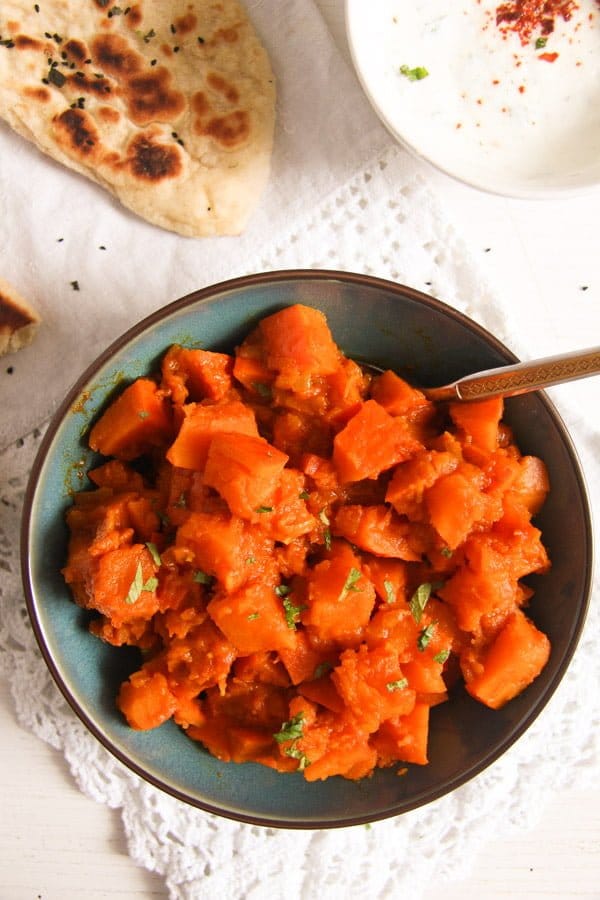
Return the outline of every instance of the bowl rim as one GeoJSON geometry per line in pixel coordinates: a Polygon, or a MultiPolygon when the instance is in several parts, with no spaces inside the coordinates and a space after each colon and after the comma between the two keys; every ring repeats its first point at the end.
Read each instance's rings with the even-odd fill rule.
{"type": "Polygon", "coordinates": [[[357,45],[351,23],[352,11],[360,0],[344,0],[344,18],[346,39],[353,68],[358,81],[369,103],[381,122],[395,141],[416,159],[424,163],[433,170],[444,175],[457,183],[488,195],[513,199],[535,201],[553,201],[584,196],[600,190],[600,180],[572,186],[567,185],[548,187],[531,188],[514,186],[510,188],[492,185],[487,181],[477,178],[471,178],[454,170],[421,150],[404,136],[392,123],[367,81],[358,57],[357,45]]]}
{"type": "Polygon", "coordinates": [[[38,605],[30,565],[29,547],[32,523],[31,518],[40,475],[47,454],[64,419],[90,380],[115,353],[149,328],[188,306],[205,303],[218,294],[244,288],[288,281],[339,281],[359,286],[382,289],[416,301],[464,325],[513,363],[518,361],[516,355],[490,332],[471,318],[440,300],[411,287],[376,276],[340,270],[320,269],[286,269],[244,275],[206,286],[168,303],[133,325],[107,347],[85,370],[73,385],[51,419],[34,459],[25,492],[20,533],[20,555],[21,577],[29,619],[39,648],[51,675],[66,701],[82,723],[106,749],[128,769],[149,784],[187,805],[227,819],[253,825],[298,830],[332,829],[366,824],[400,815],[440,799],[477,776],[503,755],[534,722],[547,704],[565,675],[579,642],[589,609],[594,562],[594,544],[590,501],[584,473],[574,443],[562,418],[544,390],[537,393],[554,423],[572,462],[583,506],[589,564],[586,570],[580,614],[560,664],[542,696],[497,746],[465,771],[446,781],[438,789],[427,790],[425,799],[420,795],[382,813],[363,814],[338,820],[318,819],[307,821],[274,816],[255,815],[222,808],[212,802],[197,798],[154,775],[120,749],[111,738],[100,729],[72,693],[46,641],[37,609],[38,605]]]}

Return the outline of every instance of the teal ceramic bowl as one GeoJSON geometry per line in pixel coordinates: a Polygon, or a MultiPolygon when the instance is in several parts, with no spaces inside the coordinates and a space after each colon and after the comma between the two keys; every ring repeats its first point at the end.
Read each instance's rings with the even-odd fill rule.
{"type": "Polygon", "coordinates": [[[554,565],[548,574],[533,580],[537,591],[528,613],[553,642],[550,662],[534,684],[500,711],[491,711],[471,699],[462,688],[455,691],[449,702],[432,709],[429,766],[410,766],[406,777],[398,778],[394,768],[377,770],[373,777],[356,783],[337,777],[311,785],[299,774],[280,774],[259,765],[219,762],[170,722],[150,732],[136,732],[128,727],[114,704],[119,685],[139,664],[136,650],[110,647],[88,633],[88,614],[73,603],[59,571],[65,562],[67,536],[64,518],[73,491],[88,487],[85,471],[96,461],[85,443],[89,428],[109,400],[129,381],[154,370],[165,349],[172,343],[191,343],[215,350],[232,350],[261,317],[293,302],[318,307],[326,314],[335,339],[348,356],[389,367],[423,386],[447,383],[467,373],[515,361],[514,355],[488,332],[444,304],[411,289],[363,275],[312,270],[279,272],[250,276],[202,289],[161,309],[127,332],[99,357],[71,390],[47,431],[32,472],[26,497],[22,537],[23,580],[31,621],[43,655],[62,693],[91,732],[120,760],[153,785],[194,806],[233,819],[270,826],[314,828],[345,826],[401,814],[448,793],[495,761],[532,723],[557,687],[576,648],[588,605],[592,564],[592,530],[584,480],[572,442],[554,407],[543,393],[507,400],[506,415],[522,451],[542,456],[549,470],[553,489],[538,520],[554,565]]]}

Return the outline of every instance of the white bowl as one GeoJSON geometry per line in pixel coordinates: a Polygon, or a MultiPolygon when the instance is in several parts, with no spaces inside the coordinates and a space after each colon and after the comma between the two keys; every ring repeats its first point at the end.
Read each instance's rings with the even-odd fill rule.
{"type": "Polygon", "coordinates": [[[346,23],[349,46],[358,77],[372,105],[388,129],[409,151],[456,179],[488,192],[523,198],[557,197],[584,192],[600,184],[600,9],[595,0],[582,0],[568,22],[558,17],[544,47],[536,46],[540,32],[534,30],[524,46],[515,31],[502,31],[495,21],[498,2],[443,3],[439,0],[379,0],[370,4],[360,0],[346,0],[346,23]],[[399,70],[426,69],[428,76],[413,80],[399,70]]]}

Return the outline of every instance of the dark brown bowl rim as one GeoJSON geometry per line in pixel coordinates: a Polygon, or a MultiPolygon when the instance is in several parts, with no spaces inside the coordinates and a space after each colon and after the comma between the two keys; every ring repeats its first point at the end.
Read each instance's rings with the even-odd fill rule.
{"type": "Polygon", "coordinates": [[[295,280],[338,281],[371,288],[377,288],[408,297],[464,325],[483,339],[510,362],[519,362],[518,357],[486,329],[471,318],[440,300],[409,286],[375,276],[341,270],[319,269],[285,269],[240,276],[203,287],[165,305],[130,327],[91,363],[77,380],[52,417],[34,460],[25,493],[20,538],[21,574],[27,610],[38,645],[47,666],[62,695],[80,720],[102,745],[129,770],[151,785],[187,805],[224,818],[246,824],[295,830],[333,829],[367,824],[404,814],[446,796],[484,771],[509,749],[529,728],[547,704],[565,675],[578,644],[585,622],[590,600],[594,556],[592,519],[588,491],[578,454],[568,430],[556,408],[543,390],[537,393],[549,413],[572,460],[583,504],[589,561],[586,572],[581,613],[561,663],[545,691],[528,713],[495,749],[474,765],[436,789],[425,791],[426,795],[383,813],[361,815],[340,821],[318,820],[308,822],[234,812],[195,798],[154,776],[120,750],[95,724],[70,692],[46,643],[38,616],[30,575],[28,550],[31,514],[39,476],[47,452],[62,421],[94,374],[120,349],[144,331],[179,310],[212,299],[215,294],[252,286],[295,280]]]}

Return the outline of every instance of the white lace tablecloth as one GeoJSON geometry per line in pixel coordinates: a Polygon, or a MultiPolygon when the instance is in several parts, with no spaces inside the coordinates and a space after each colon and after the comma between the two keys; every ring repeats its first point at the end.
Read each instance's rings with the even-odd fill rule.
{"type": "MultiPolygon", "coordinates": [[[[34,292],[48,325],[31,349],[7,361],[1,374],[3,450],[0,455],[0,663],[9,681],[19,721],[63,753],[82,791],[120,811],[132,858],[163,876],[172,898],[309,899],[418,897],[432,879],[465,875],[479,845],[502,832],[531,825],[542,812],[549,790],[597,784],[600,773],[599,612],[594,602],[574,662],[556,694],[528,732],[495,764],[451,795],[414,812],[367,827],[298,832],[242,825],[195,810],[150,787],[118,763],[80,724],[56,688],[38,652],[27,618],[19,579],[18,536],[21,505],[28,474],[48,416],[68,386],[105,343],[143,315],[196,287],[243,272],[297,267],[336,268],[372,273],[428,291],[476,319],[519,353],[524,350],[510,313],[490,290],[418,166],[396,147],[377,124],[316,11],[306,0],[282,4],[265,0],[248,4],[270,50],[280,82],[280,129],[270,189],[247,237],[202,243],[167,235],[132,218],[92,187],[45,160],[0,129],[1,268],[23,289],[34,292]],[[63,208],[60,195],[65,186],[84,196],[85,213],[63,208]],[[309,70],[304,63],[307,43],[318,50],[319,65],[309,70]],[[99,244],[111,247],[110,265],[100,262],[99,244]],[[37,207],[30,209],[32,195],[14,186],[31,183],[37,207]],[[76,277],[82,290],[73,296],[68,285],[76,277]],[[66,357],[72,360],[72,372],[55,362],[66,357]],[[314,132],[314,117],[323,128],[314,132]],[[29,182],[18,181],[27,170],[29,182]]],[[[596,508],[600,502],[600,443],[597,412],[586,422],[578,415],[575,385],[556,390],[555,396],[576,440],[596,508]]]]}

